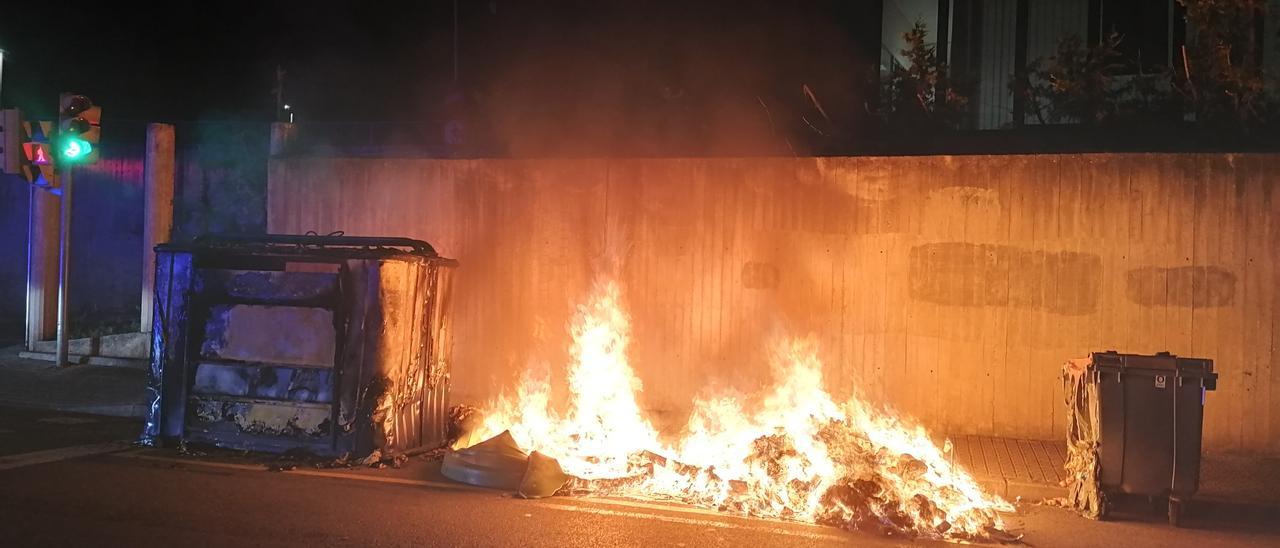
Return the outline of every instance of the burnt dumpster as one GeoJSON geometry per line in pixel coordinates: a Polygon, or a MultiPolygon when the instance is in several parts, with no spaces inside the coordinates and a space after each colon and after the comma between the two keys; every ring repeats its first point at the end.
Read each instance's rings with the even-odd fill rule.
{"type": "Polygon", "coordinates": [[[1142,495],[1157,500],[1166,500],[1170,525],[1178,526],[1186,502],[1199,488],[1203,409],[1206,391],[1215,390],[1217,378],[1212,360],[1181,357],[1166,353],[1151,355],[1123,354],[1111,351],[1091,354],[1089,358],[1067,362],[1063,377],[1070,417],[1067,467],[1069,487],[1068,502],[1089,517],[1105,518],[1110,510],[1113,498],[1119,494],[1142,495]]]}
{"type": "Polygon", "coordinates": [[[141,442],[150,445],[178,442],[201,442],[228,448],[273,452],[300,450],[325,457],[363,457],[376,450],[386,453],[440,445],[446,440],[451,345],[450,306],[452,260],[439,257],[428,243],[404,238],[270,235],[263,236],[202,238],[189,245],[160,245],[156,249],[155,305],[147,414],[141,442]]]}

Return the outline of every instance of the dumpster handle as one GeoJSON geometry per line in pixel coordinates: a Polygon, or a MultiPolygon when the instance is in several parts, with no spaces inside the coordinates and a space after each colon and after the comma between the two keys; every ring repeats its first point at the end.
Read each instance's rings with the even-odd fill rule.
{"type": "Polygon", "coordinates": [[[1179,451],[1178,440],[1178,410],[1179,392],[1182,382],[1181,370],[1176,369],[1177,365],[1175,361],[1175,374],[1177,377],[1175,384],[1173,396],[1173,449],[1170,484],[1170,494],[1171,500],[1174,496],[1176,485],[1176,479],[1178,476],[1178,455],[1179,451]]]}
{"type": "MultiPolygon", "coordinates": [[[[1123,485],[1125,480],[1124,474],[1127,467],[1127,449],[1128,435],[1127,431],[1128,425],[1128,415],[1127,392],[1123,383],[1122,375],[1127,374],[1126,367],[1122,367],[1116,374],[1118,383],[1122,385],[1118,388],[1121,396],[1121,434],[1120,441],[1121,445],[1120,452],[1121,456],[1119,480],[1119,485],[1123,485]]],[[[1127,366],[1127,363],[1122,364],[1127,366]]]]}
{"type": "Polygon", "coordinates": [[[305,246],[334,247],[399,247],[412,249],[414,252],[437,256],[436,250],[427,242],[415,239],[399,237],[344,236],[337,232],[326,235],[318,235],[313,232],[305,235],[280,234],[250,235],[229,234],[225,235],[205,235],[195,238],[194,243],[201,246],[228,246],[262,244],[279,244],[305,246]]]}

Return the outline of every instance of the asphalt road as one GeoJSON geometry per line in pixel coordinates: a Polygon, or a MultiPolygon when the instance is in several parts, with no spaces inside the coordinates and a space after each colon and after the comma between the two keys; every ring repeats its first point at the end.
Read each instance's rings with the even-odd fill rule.
{"type": "MultiPolygon", "coordinates": [[[[217,458],[196,459],[170,451],[119,447],[111,453],[78,456],[26,466],[23,454],[0,457],[0,546],[84,545],[107,546],[527,546],[538,547],[613,546],[753,546],[891,546],[920,543],[801,524],[739,518],[702,510],[626,501],[559,498],[523,501],[501,492],[453,484],[439,476],[436,463],[417,458],[401,469],[331,470],[308,468],[273,473],[251,459],[217,458]]],[[[1280,523],[1273,509],[1208,505],[1188,520],[1189,528],[1173,529],[1141,503],[1130,508],[1125,521],[1094,523],[1057,508],[1024,504],[1007,522],[1031,546],[1233,546],[1280,544],[1280,523]]],[[[11,416],[7,433],[0,433],[0,453],[21,420],[11,416]]],[[[76,420],[37,423],[70,428],[76,420]]],[[[62,443],[76,438],[64,432],[62,443]]],[[[44,417],[25,416],[30,422],[44,417]]]]}
{"type": "Polygon", "coordinates": [[[131,440],[137,437],[141,422],[131,419],[45,411],[41,410],[9,407],[0,407],[0,456],[120,440],[131,440]]]}
{"type": "Polygon", "coordinates": [[[519,546],[542,547],[609,546],[845,546],[855,539],[863,544],[895,545],[889,538],[861,537],[816,527],[567,499],[532,501],[514,499],[500,492],[432,487],[183,464],[123,456],[99,456],[0,472],[0,528],[5,537],[21,541],[13,546],[81,544],[104,546],[302,546],[333,545],[390,546],[519,546]]]}

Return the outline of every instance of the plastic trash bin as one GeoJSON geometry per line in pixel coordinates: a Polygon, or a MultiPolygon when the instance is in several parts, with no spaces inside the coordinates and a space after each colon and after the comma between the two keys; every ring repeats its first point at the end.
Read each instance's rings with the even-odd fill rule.
{"type": "Polygon", "coordinates": [[[1122,354],[1111,351],[1092,354],[1092,382],[1096,384],[1098,422],[1097,451],[1100,489],[1105,493],[1120,493],[1168,498],[1168,517],[1171,525],[1178,526],[1185,502],[1199,489],[1203,410],[1206,391],[1216,389],[1217,374],[1213,372],[1213,360],[1181,357],[1166,353],[1151,355],[1122,354]]]}

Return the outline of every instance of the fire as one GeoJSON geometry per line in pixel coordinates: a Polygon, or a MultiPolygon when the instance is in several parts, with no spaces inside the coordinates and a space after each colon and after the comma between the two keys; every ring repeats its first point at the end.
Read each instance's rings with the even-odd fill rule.
{"type": "Polygon", "coordinates": [[[656,431],[643,416],[634,396],[641,386],[628,363],[625,354],[629,338],[629,321],[620,304],[620,293],[615,283],[606,283],[587,304],[579,306],[572,332],[574,343],[571,349],[572,365],[568,373],[568,384],[573,397],[568,414],[561,418],[550,407],[550,381],[527,372],[514,399],[500,399],[486,414],[483,439],[508,429],[523,449],[540,451],[559,460],[566,472],[582,478],[612,478],[628,474],[630,457],[639,452],[660,447],[656,431]]]}
{"type": "Polygon", "coordinates": [[[725,396],[698,400],[680,439],[665,444],[635,401],[641,386],[625,357],[631,329],[616,282],[600,281],[588,303],[579,306],[572,327],[573,343],[568,374],[570,397],[568,411],[560,416],[551,405],[549,379],[526,374],[514,395],[499,398],[488,407],[478,441],[508,430],[523,450],[540,452],[557,459],[565,472],[575,477],[565,489],[572,492],[671,500],[755,516],[829,524],[854,529],[958,540],[984,538],[1004,527],[998,512],[1014,510],[1008,502],[983,492],[968,473],[952,464],[923,429],[876,408],[857,396],[839,403],[825,390],[817,345],[808,339],[792,339],[776,345],[770,359],[776,383],[759,398],[725,396]]]}

